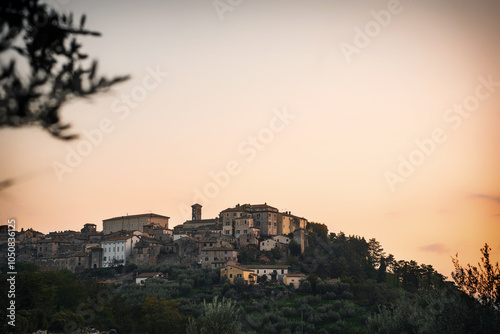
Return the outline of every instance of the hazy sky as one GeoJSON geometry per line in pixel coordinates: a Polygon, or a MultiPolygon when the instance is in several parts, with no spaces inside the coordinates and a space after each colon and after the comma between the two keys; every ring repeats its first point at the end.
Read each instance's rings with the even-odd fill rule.
{"type": "Polygon", "coordinates": [[[19,228],[32,227],[43,232],[80,228],[89,221],[102,228],[102,219],[123,215],[151,212],[169,216],[173,227],[189,218],[185,211],[196,201],[203,205],[203,218],[213,218],[224,209],[239,203],[265,203],[327,225],[331,231],[377,238],[395,258],[430,263],[448,277],[452,269],[450,257],[458,251],[463,262],[478,262],[482,245],[488,241],[497,260],[500,252],[500,113],[500,5],[495,1],[381,1],[359,2],[318,0],[314,1],[125,1],[53,0],[60,11],[87,15],[87,28],[104,33],[101,38],[80,38],[86,52],[99,61],[100,74],[113,75],[131,74],[132,79],[91,100],[72,103],[64,109],[63,118],[72,124],[71,132],[80,134],[80,140],[62,142],[37,129],[0,130],[1,179],[22,176],[24,181],[0,192],[0,219],[17,218],[19,228]]]}

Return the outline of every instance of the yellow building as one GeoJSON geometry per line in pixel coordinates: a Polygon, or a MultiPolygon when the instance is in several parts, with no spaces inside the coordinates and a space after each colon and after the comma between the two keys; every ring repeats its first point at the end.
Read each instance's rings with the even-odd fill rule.
{"type": "Polygon", "coordinates": [[[284,275],[283,279],[283,283],[287,286],[293,285],[296,289],[299,288],[300,284],[301,281],[306,279],[306,275],[304,274],[293,274],[292,273],[284,275]]]}
{"type": "Polygon", "coordinates": [[[237,277],[242,277],[244,281],[245,285],[250,285],[256,283],[258,275],[254,273],[254,271],[235,265],[229,265],[220,269],[221,277],[225,277],[229,280],[230,284],[234,284],[234,279],[237,277]]]}

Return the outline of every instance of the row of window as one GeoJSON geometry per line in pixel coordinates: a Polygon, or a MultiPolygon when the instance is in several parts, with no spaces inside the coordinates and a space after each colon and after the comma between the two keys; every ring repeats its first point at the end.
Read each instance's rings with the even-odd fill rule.
{"type": "MultiPolygon", "coordinates": [[[[220,255],[222,252],[222,251],[216,251],[215,250],[214,255],[217,255],[217,252],[219,252],[220,255]]],[[[208,251],[206,251],[202,253],[208,254],[208,251]]],[[[228,251],[224,251],[224,254],[227,254],[228,251]]]]}
{"type": "MultiPolygon", "coordinates": [[[[120,251],[120,247],[119,246],[117,247],[112,247],[106,248],[105,246],[104,250],[105,254],[107,252],[113,252],[120,251]]],[[[124,250],[124,246],[122,246],[121,249],[122,253],[124,250]]]]}
{"type": "MultiPolygon", "coordinates": [[[[226,260],[232,260],[237,258],[226,257],[222,258],[214,257],[213,261],[216,261],[221,259],[226,260]]],[[[207,262],[209,261],[209,258],[207,257],[206,256],[204,261],[207,262]]]]}
{"type": "MultiPolygon", "coordinates": [[[[115,259],[122,260],[124,259],[124,256],[123,255],[116,257],[117,256],[113,256],[112,259],[110,255],[109,260],[110,261],[111,261],[115,259]]],[[[106,261],[107,259],[107,258],[105,255],[103,258],[103,261],[106,261]]]]}
{"type": "MultiPolygon", "coordinates": [[[[233,215],[233,217],[239,217],[243,214],[240,212],[234,212],[233,215]]],[[[267,216],[272,217],[276,217],[276,213],[271,213],[267,214],[267,216]]],[[[260,212],[255,215],[260,218],[261,216],[260,212]]],[[[229,217],[229,213],[226,213],[226,217],[229,217]]],[[[266,214],[263,214],[263,216],[266,216],[266,214]]]]}

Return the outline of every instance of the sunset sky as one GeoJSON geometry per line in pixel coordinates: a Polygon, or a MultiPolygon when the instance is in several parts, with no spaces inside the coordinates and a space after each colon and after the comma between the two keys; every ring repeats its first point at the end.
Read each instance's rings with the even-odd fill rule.
{"type": "Polygon", "coordinates": [[[130,74],[132,78],[104,95],[66,105],[62,117],[81,138],[65,143],[38,129],[0,129],[1,179],[18,178],[19,182],[0,192],[0,217],[5,225],[8,218],[16,217],[19,229],[31,227],[45,233],[56,230],[79,230],[86,222],[96,223],[101,230],[103,218],[151,212],[171,217],[171,228],[189,219],[186,208],[197,202],[203,205],[203,218],[212,218],[238,203],[265,203],[328,226],[330,231],[375,238],[397,258],[431,264],[449,278],[452,267],[450,256],[458,252],[462,262],[478,262],[485,241],[492,247],[495,261],[500,258],[500,11],[498,1],[381,1],[359,2],[325,0],[167,1],[139,1],[49,0],[59,11],[87,15],[86,28],[102,32],[103,37],[82,37],[83,50],[99,62],[99,72],[108,76],[130,74]]]}

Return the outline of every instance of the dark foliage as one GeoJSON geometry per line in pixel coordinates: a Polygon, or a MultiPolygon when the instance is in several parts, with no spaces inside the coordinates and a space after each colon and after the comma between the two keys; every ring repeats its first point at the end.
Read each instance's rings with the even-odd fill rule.
{"type": "Polygon", "coordinates": [[[67,140],[77,137],[64,133],[70,126],[61,122],[60,111],[64,104],[77,97],[88,97],[107,90],[114,84],[126,80],[125,76],[115,77],[110,79],[97,75],[97,61],[87,61],[88,55],[82,52],[81,45],[76,39],[77,35],[100,36],[100,33],[84,29],[86,16],[81,17],[78,24],[74,23],[72,14],[67,15],[59,13],[37,0],[17,0],[0,2],[0,55],[3,59],[0,69],[0,127],[14,127],[35,126],[43,128],[56,138],[67,140]]]}

